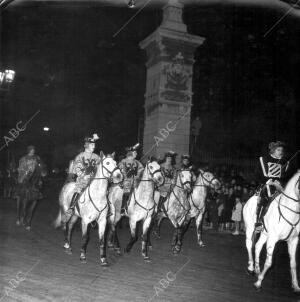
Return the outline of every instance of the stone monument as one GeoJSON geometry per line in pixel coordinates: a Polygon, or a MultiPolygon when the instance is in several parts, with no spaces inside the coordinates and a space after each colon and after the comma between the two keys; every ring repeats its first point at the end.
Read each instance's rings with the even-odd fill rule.
{"type": "Polygon", "coordinates": [[[172,150],[181,155],[189,152],[190,127],[190,115],[192,103],[192,82],[194,58],[195,49],[203,43],[205,39],[201,37],[189,34],[185,25],[182,20],[183,5],[178,1],[173,0],[168,2],[163,8],[163,20],[160,26],[149,36],[140,43],[140,47],[146,51],[147,55],[147,78],[145,98],[145,113],[143,143],[143,152],[144,156],[153,155],[160,157],[168,150],[172,150]]]}

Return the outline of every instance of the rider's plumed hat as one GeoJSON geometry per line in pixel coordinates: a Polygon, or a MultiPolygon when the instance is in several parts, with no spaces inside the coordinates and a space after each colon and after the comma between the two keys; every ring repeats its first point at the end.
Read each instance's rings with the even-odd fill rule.
{"type": "Polygon", "coordinates": [[[140,143],[135,144],[134,146],[128,147],[125,149],[126,151],[127,156],[132,155],[132,154],[135,150],[137,153],[138,148],[140,147],[140,143]]]}
{"type": "Polygon", "coordinates": [[[169,151],[165,153],[165,158],[168,157],[175,158],[177,155],[178,154],[173,151],[169,151]]]}
{"type": "Polygon", "coordinates": [[[182,160],[186,159],[190,160],[190,155],[186,154],[185,154],[181,156],[182,160]]]}
{"type": "Polygon", "coordinates": [[[97,133],[95,133],[91,136],[93,137],[85,137],[84,142],[87,143],[95,143],[98,139],[99,141],[99,137],[97,133]]]}
{"type": "Polygon", "coordinates": [[[269,144],[269,148],[270,152],[274,152],[276,148],[280,147],[284,147],[285,149],[286,145],[284,142],[280,141],[275,141],[277,142],[272,142],[269,144]]]}

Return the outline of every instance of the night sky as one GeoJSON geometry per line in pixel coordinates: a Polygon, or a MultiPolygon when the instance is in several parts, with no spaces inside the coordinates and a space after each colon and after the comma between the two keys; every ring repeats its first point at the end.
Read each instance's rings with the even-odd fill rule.
{"type": "MultiPolygon", "coordinates": [[[[144,9],[129,25],[114,38],[114,33],[136,12],[127,8],[105,6],[92,2],[88,4],[79,3],[65,4],[39,2],[8,6],[2,15],[2,66],[12,68],[17,71],[16,81],[6,97],[5,108],[7,119],[7,130],[21,120],[25,121],[36,112],[41,110],[16,141],[10,144],[10,151],[18,157],[29,143],[36,144],[41,155],[48,158],[49,164],[64,166],[65,162],[77,152],[85,135],[97,131],[101,136],[101,149],[107,152],[117,151],[121,153],[126,146],[137,143],[138,137],[138,125],[143,113],[146,73],[145,65],[146,59],[145,53],[139,48],[138,43],[155,30],[161,21],[161,10],[154,7],[144,9]],[[49,126],[51,130],[48,134],[42,131],[43,126],[49,126]]],[[[299,121],[299,111],[300,19],[288,15],[265,38],[264,35],[283,13],[269,9],[216,5],[204,7],[189,6],[185,9],[184,16],[189,32],[206,38],[204,45],[197,50],[194,72],[194,83],[193,116],[199,115],[203,121],[202,146],[209,152],[219,152],[241,157],[255,157],[262,151],[269,140],[280,139],[288,141],[291,152],[297,148],[299,121]],[[220,147],[215,150],[216,143],[220,147]]]]}

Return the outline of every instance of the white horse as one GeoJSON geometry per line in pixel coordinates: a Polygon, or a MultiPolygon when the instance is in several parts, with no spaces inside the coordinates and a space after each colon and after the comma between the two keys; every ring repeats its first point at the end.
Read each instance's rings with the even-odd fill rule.
{"type": "Polygon", "coordinates": [[[190,204],[190,210],[186,218],[187,222],[187,227],[191,219],[194,218],[196,223],[197,240],[200,247],[204,247],[205,245],[202,240],[202,222],[204,211],[205,213],[206,206],[207,188],[218,189],[221,185],[218,179],[210,172],[206,172],[199,170],[200,173],[193,187],[192,193],[189,196],[188,200],[190,204]]]}
{"type": "Polygon", "coordinates": [[[152,219],[155,209],[155,203],[154,199],[155,185],[159,186],[163,184],[164,180],[160,166],[156,160],[150,159],[146,164],[142,177],[137,188],[134,188],[129,198],[128,213],[131,236],[130,240],[125,249],[125,252],[129,253],[133,245],[137,241],[136,226],[137,222],[143,220],[142,247],[142,255],[147,262],[150,259],[148,255],[148,232],[152,219]]]}
{"type": "Polygon", "coordinates": [[[192,191],[191,185],[193,176],[191,170],[178,170],[177,172],[175,184],[170,187],[170,191],[166,198],[163,202],[162,207],[163,212],[158,213],[158,229],[161,222],[164,217],[168,218],[176,229],[173,235],[172,244],[173,253],[177,254],[180,252],[182,244],[182,236],[184,231],[186,227],[186,218],[190,210],[190,207],[188,199],[188,194],[192,191]]]}
{"type": "Polygon", "coordinates": [[[277,241],[282,240],[287,241],[290,260],[290,265],[292,281],[292,286],[295,292],[299,293],[300,290],[297,279],[296,266],[296,251],[299,237],[300,227],[300,181],[300,171],[298,171],[289,181],[283,191],[272,201],[266,214],[263,220],[263,224],[264,228],[259,239],[255,245],[255,265],[254,267],[252,252],[254,227],[256,220],[256,210],[259,197],[255,195],[250,198],[244,206],[243,213],[246,230],[246,244],[248,252],[248,272],[251,274],[257,273],[258,278],[254,285],[256,289],[261,289],[261,284],[265,275],[272,263],[272,257],[274,248],[277,241]],[[260,265],[259,260],[261,249],[266,242],[267,256],[262,273],[260,270],[260,265]]]}
{"type": "Polygon", "coordinates": [[[98,230],[100,245],[100,261],[101,265],[107,265],[104,236],[106,227],[108,207],[107,194],[107,189],[109,181],[118,182],[122,179],[122,174],[116,163],[109,154],[106,158],[102,152],[100,154],[100,161],[95,176],[91,181],[87,188],[84,190],[79,199],[74,214],[67,223],[62,221],[65,217],[64,213],[68,210],[75,188],[75,182],[70,182],[64,185],[59,196],[60,209],[54,225],[57,227],[62,224],[66,223],[65,232],[65,241],[64,248],[67,253],[71,254],[71,233],[73,227],[79,216],[81,217],[82,237],[80,260],[84,262],[86,261],[86,251],[88,240],[88,225],[93,221],[97,221],[98,225],[98,230]]]}

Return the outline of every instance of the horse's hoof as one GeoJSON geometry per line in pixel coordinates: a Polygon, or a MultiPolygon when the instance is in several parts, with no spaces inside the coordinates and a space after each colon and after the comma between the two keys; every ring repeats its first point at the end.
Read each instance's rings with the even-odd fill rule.
{"type": "Polygon", "coordinates": [[[255,276],[255,273],[253,269],[252,271],[247,268],[246,271],[247,275],[254,276],[255,276]]]}
{"type": "Polygon", "coordinates": [[[298,287],[293,287],[293,293],[297,295],[300,295],[300,288],[298,287]]]}
{"type": "Polygon", "coordinates": [[[121,248],[116,248],[114,249],[117,255],[122,255],[121,248]]]}
{"type": "Polygon", "coordinates": [[[101,258],[100,261],[100,265],[103,266],[108,266],[108,262],[107,262],[106,258],[101,258]]]}
{"type": "Polygon", "coordinates": [[[173,255],[178,255],[179,253],[179,252],[175,247],[172,249],[173,255]]]}
{"type": "Polygon", "coordinates": [[[125,247],[123,251],[125,255],[126,254],[129,254],[130,253],[130,249],[126,248],[125,247]]]}
{"type": "Polygon", "coordinates": [[[24,228],[28,231],[31,231],[31,226],[27,226],[24,228]]]}
{"type": "Polygon", "coordinates": [[[262,290],[262,286],[261,285],[257,285],[255,282],[254,285],[253,285],[256,291],[259,292],[262,290]]]}
{"type": "Polygon", "coordinates": [[[20,226],[21,224],[20,220],[17,220],[16,223],[17,226],[20,226]]]}
{"type": "Polygon", "coordinates": [[[80,259],[81,263],[86,264],[87,262],[86,257],[80,257],[80,259]]]}
{"type": "Polygon", "coordinates": [[[64,248],[64,249],[66,253],[66,254],[71,255],[72,255],[72,249],[70,248],[64,248]]]}
{"type": "Polygon", "coordinates": [[[201,243],[199,243],[199,247],[203,248],[204,247],[206,246],[203,242],[201,243]]]}
{"type": "Polygon", "coordinates": [[[151,262],[151,260],[149,256],[144,256],[144,262],[149,263],[151,262]]]}

